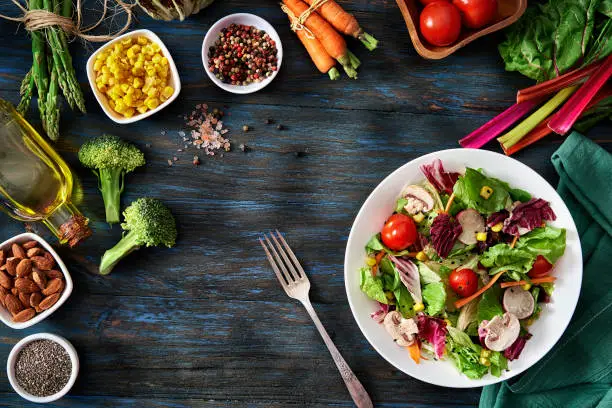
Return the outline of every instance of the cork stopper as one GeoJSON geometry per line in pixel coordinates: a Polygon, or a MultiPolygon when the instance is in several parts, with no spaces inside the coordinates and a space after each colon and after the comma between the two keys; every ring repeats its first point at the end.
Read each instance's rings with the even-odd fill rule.
{"type": "Polygon", "coordinates": [[[71,218],[60,226],[59,233],[60,242],[66,242],[72,249],[93,234],[92,231],[88,226],[89,219],[80,214],[74,214],[71,218]]]}

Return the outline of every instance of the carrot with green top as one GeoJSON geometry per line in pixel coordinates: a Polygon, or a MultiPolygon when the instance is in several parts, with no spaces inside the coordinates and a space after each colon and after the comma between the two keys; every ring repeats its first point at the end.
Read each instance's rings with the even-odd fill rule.
{"type": "Polygon", "coordinates": [[[335,66],[336,62],[327,52],[320,42],[315,38],[309,38],[308,34],[303,30],[297,30],[296,33],[298,37],[306,49],[317,68],[322,73],[327,73],[331,80],[337,80],[340,76],[340,74],[335,66]]]}
{"type": "MultiPolygon", "coordinates": [[[[322,16],[328,22],[339,32],[353,37],[360,40],[368,50],[372,51],[377,47],[378,41],[362,29],[357,20],[353,15],[347,12],[334,0],[329,0],[317,7],[316,12],[322,16]]],[[[303,0],[311,6],[315,3],[320,3],[320,0],[303,0]]]]}
{"type": "MultiPolygon", "coordinates": [[[[326,21],[318,13],[311,13],[303,23],[314,35],[320,42],[330,56],[338,61],[343,67],[348,76],[354,79],[358,77],[355,69],[359,66],[359,61],[353,54],[348,51],[346,43],[342,36],[326,21]]],[[[297,17],[309,9],[309,6],[301,0],[283,0],[283,4],[297,17]]]]}

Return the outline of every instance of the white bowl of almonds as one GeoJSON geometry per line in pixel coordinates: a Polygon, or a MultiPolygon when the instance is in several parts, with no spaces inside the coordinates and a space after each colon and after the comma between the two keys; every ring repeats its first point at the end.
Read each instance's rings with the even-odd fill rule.
{"type": "Polygon", "coordinates": [[[0,244],[0,320],[8,326],[14,329],[22,329],[32,326],[48,317],[64,303],[72,292],[73,284],[71,277],[65,265],[50,245],[38,235],[30,233],[25,233],[16,236],[0,244]]]}
{"type": "Polygon", "coordinates": [[[106,43],[93,53],[87,62],[87,76],[94,95],[108,117],[117,123],[122,124],[132,123],[150,116],[163,109],[176,99],[182,87],[176,66],[170,53],[159,37],[150,30],[142,29],[124,34],[106,43]]]}

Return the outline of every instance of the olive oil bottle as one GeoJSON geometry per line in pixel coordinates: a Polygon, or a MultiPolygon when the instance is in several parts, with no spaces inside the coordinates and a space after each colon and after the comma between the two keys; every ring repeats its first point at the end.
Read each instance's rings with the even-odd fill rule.
{"type": "Polygon", "coordinates": [[[0,208],[16,219],[28,222],[38,221],[46,225],[62,244],[66,243],[73,247],[92,234],[88,225],[88,221],[70,201],[73,188],[73,177],[71,171],[65,162],[49,144],[14,108],[10,103],[0,99],[0,208]]]}

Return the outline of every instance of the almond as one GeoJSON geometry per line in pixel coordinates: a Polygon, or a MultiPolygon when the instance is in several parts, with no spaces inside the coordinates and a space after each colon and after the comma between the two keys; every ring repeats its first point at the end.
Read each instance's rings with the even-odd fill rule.
{"type": "Polygon", "coordinates": [[[34,269],[32,273],[32,278],[41,290],[45,288],[47,284],[47,277],[44,271],[41,271],[35,268],[34,269]]]}
{"type": "Polygon", "coordinates": [[[32,271],[32,261],[29,259],[22,259],[19,263],[16,268],[16,273],[17,277],[25,277],[29,275],[32,271]]]}
{"type": "Polygon", "coordinates": [[[38,242],[34,240],[30,241],[28,241],[22,244],[22,247],[27,250],[31,249],[38,246],[38,242]]]}
{"type": "Polygon", "coordinates": [[[6,270],[10,275],[15,276],[16,274],[16,268],[19,263],[21,259],[16,257],[11,257],[6,260],[6,270]]]}
{"type": "Polygon", "coordinates": [[[40,248],[36,247],[34,248],[28,249],[26,254],[28,258],[30,258],[34,256],[39,256],[44,254],[44,251],[40,248]]]}
{"type": "Polygon", "coordinates": [[[15,286],[18,290],[20,292],[27,293],[27,294],[35,292],[40,291],[40,289],[36,283],[32,280],[24,277],[25,278],[17,278],[15,281],[15,286]]]}
{"type": "Polygon", "coordinates": [[[50,270],[45,272],[48,279],[63,278],[63,274],[61,271],[57,270],[50,270]]]}
{"type": "Polygon", "coordinates": [[[4,263],[6,259],[6,255],[3,249],[0,249],[0,266],[4,265],[4,263]]]}
{"type": "Polygon", "coordinates": [[[32,293],[30,296],[29,302],[32,307],[37,308],[39,305],[42,299],[42,296],[40,292],[34,292],[36,293],[32,293]]]}
{"type": "Polygon", "coordinates": [[[23,292],[19,292],[19,293],[18,297],[24,308],[28,308],[31,306],[30,301],[30,294],[26,294],[23,292]]]}
{"type": "Polygon", "coordinates": [[[15,243],[13,244],[12,245],[12,251],[13,257],[22,258],[20,259],[26,258],[26,253],[25,251],[19,244],[15,243]]]}
{"type": "Polygon", "coordinates": [[[13,285],[12,279],[11,278],[6,272],[2,271],[0,271],[0,286],[1,286],[7,289],[11,289],[13,285]]]}
{"type": "Polygon", "coordinates": [[[8,290],[1,286],[0,287],[0,304],[4,307],[5,307],[5,303],[4,300],[7,294],[9,293],[8,290]]]}
{"type": "Polygon", "coordinates": [[[28,308],[24,310],[23,310],[15,315],[13,318],[13,322],[25,322],[29,320],[34,317],[36,313],[34,309],[32,308],[28,308]]]}
{"type": "Polygon", "coordinates": [[[55,264],[55,261],[44,256],[35,256],[31,258],[31,259],[36,267],[39,269],[44,270],[51,270],[55,264]]]}
{"type": "Polygon", "coordinates": [[[39,313],[43,312],[42,308],[41,310],[39,306],[38,306],[34,307],[34,308],[37,313],[39,313]]]}
{"type": "Polygon", "coordinates": [[[60,293],[55,293],[49,296],[48,296],[41,301],[39,305],[39,309],[46,310],[53,306],[58,300],[60,297],[60,293]]]}
{"type": "Polygon", "coordinates": [[[64,283],[62,279],[58,278],[56,278],[49,281],[48,282],[46,287],[42,290],[42,294],[46,296],[62,291],[64,287],[64,283]]]}
{"type": "Polygon", "coordinates": [[[23,308],[23,306],[17,297],[16,297],[12,294],[7,294],[4,300],[5,300],[5,304],[7,309],[13,316],[20,312],[23,308]]]}
{"type": "Polygon", "coordinates": [[[17,297],[19,292],[17,289],[17,288],[14,287],[10,290],[13,295],[17,297]]]}

